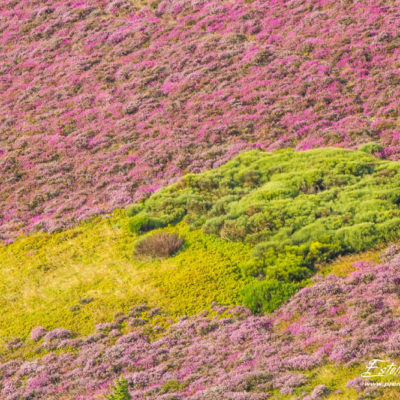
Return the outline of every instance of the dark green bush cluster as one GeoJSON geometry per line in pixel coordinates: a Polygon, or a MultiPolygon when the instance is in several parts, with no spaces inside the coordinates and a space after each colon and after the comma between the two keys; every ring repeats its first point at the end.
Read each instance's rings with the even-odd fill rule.
{"type": "Polygon", "coordinates": [[[299,283],[288,283],[272,279],[270,280],[256,281],[252,282],[243,289],[242,294],[244,302],[249,309],[256,313],[262,313],[266,312],[269,313],[276,309],[280,305],[287,300],[301,288],[304,287],[299,283]]]}
{"type": "Polygon", "coordinates": [[[113,392],[105,398],[108,400],[129,400],[133,399],[129,392],[129,385],[127,379],[126,379],[122,377],[122,378],[116,381],[114,386],[112,387],[113,391],[113,392]]]}
{"type": "MultiPolygon", "coordinates": [[[[244,260],[242,271],[244,276],[273,282],[294,283],[300,282],[312,275],[315,264],[328,261],[337,255],[363,251],[381,242],[390,241],[400,237],[400,163],[378,159],[367,153],[380,150],[371,143],[360,151],[327,148],[302,152],[283,150],[273,153],[250,151],[239,156],[217,169],[198,175],[187,175],[179,182],[153,195],[132,211],[131,230],[139,233],[185,220],[193,229],[202,228],[205,233],[219,236],[227,241],[240,241],[254,245],[254,253],[251,260],[244,260]]],[[[249,292],[244,297],[246,305],[250,306],[249,292]]]]}
{"type": "Polygon", "coordinates": [[[383,151],[383,147],[381,144],[373,142],[372,142],[361,145],[359,148],[359,150],[370,154],[376,153],[380,153],[383,151]]]}

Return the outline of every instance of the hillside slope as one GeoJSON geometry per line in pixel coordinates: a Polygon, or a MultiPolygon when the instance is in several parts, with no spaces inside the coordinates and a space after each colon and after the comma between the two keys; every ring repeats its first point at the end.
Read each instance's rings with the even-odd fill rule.
{"type": "Polygon", "coordinates": [[[142,318],[151,321],[153,317],[145,310],[135,307],[126,315],[121,315],[112,323],[99,325],[97,333],[85,338],[71,338],[69,333],[62,330],[35,332],[36,349],[54,350],[49,354],[28,363],[20,359],[0,364],[1,394],[5,400],[33,398],[54,399],[102,399],[110,383],[121,374],[127,377],[133,399],[251,400],[300,398],[304,400],[329,399],[395,399],[398,389],[366,387],[360,375],[365,369],[363,364],[371,358],[397,358],[400,354],[399,284],[400,280],[399,247],[391,247],[384,255],[385,263],[381,265],[365,262],[356,263],[354,272],[343,278],[332,275],[325,277],[317,276],[313,286],[303,289],[286,305],[270,316],[255,317],[241,307],[231,308],[215,305],[211,314],[204,312],[192,318],[183,318],[158,339],[150,341],[147,322],[143,327],[126,329],[127,322],[132,328],[142,318]]]}
{"type": "Polygon", "coordinates": [[[113,381],[121,375],[126,377],[134,399],[237,399],[250,400],[299,398],[303,400],[375,398],[391,399],[392,391],[366,387],[360,376],[370,357],[389,357],[395,361],[400,355],[399,325],[400,248],[393,244],[377,258],[381,248],[400,239],[400,162],[378,159],[367,152],[344,149],[326,148],[297,152],[289,148],[270,153],[254,150],[239,155],[220,167],[198,174],[187,174],[181,180],[122,210],[84,222],[73,228],[51,234],[39,232],[0,246],[0,397],[9,400],[24,400],[32,398],[76,400],[103,399],[113,381]],[[175,234],[184,239],[177,252],[165,255],[150,247],[150,252],[137,252],[139,247],[159,234],[175,234]]]}
{"type": "Polygon", "coordinates": [[[163,189],[137,204],[62,232],[32,234],[6,246],[0,245],[0,307],[3,313],[0,328],[0,350],[15,337],[25,340],[35,326],[42,325],[49,329],[60,327],[69,329],[80,335],[89,334],[97,323],[109,320],[115,312],[125,312],[132,306],[143,303],[162,308],[169,318],[195,314],[209,307],[213,301],[229,305],[244,304],[256,313],[272,311],[302,287],[309,284],[319,264],[329,262],[337,256],[357,253],[400,239],[400,163],[378,159],[364,152],[340,149],[317,149],[299,152],[289,149],[271,153],[254,150],[240,155],[218,168],[199,174],[188,174],[177,183],[163,189]],[[133,253],[136,245],[160,232],[175,232],[184,238],[184,244],[178,253],[170,257],[139,257],[133,253]]]}
{"type": "Polygon", "coordinates": [[[291,146],[300,149],[329,145],[353,147],[363,142],[374,140],[383,143],[383,156],[398,159],[399,68],[398,1],[373,1],[359,2],[328,0],[287,1],[222,1],[213,0],[133,2],[128,0],[108,1],[26,1],[6,0],[0,3],[0,167],[2,178],[0,189],[0,239],[8,241],[19,232],[40,229],[53,231],[97,213],[102,213],[142,197],[189,171],[195,172],[219,165],[242,150],[257,147],[272,149],[291,146]]]}

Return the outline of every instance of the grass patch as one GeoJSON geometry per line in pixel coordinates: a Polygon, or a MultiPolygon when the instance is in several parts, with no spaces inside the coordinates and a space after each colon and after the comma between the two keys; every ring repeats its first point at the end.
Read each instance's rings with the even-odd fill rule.
{"type": "Polygon", "coordinates": [[[80,335],[90,334],[98,322],[112,320],[114,313],[119,311],[126,312],[136,304],[145,303],[162,308],[169,318],[185,314],[194,314],[206,308],[214,301],[224,304],[239,304],[240,298],[239,293],[245,282],[240,276],[239,267],[242,258],[250,255],[250,247],[240,243],[230,243],[218,238],[205,235],[200,231],[190,231],[184,223],[172,229],[167,228],[162,231],[176,232],[185,237],[185,247],[175,256],[160,260],[138,260],[133,257],[133,246],[137,236],[133,235],[128,228],[129,218],[124,210],[116,210],[108,219],[97,218],[68,231],[49,234],[39,233],[20,239],[8,246],[0,246],[0,305],[2,316],[0,327],[0,348],[4,348],[4,343],[14,337],[27,338],[32,328],[40,325],[50,329],[58,327],[67,328],[80,335]]]}

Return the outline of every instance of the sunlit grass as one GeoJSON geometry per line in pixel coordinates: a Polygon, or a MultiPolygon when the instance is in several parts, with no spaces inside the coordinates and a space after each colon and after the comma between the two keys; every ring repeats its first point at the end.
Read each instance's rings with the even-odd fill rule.
{"type": "Polygon", "coordinates": [[[96,323],[112,319],[115,312],[126,311],[134,305],[145,302],[152,306],[160,307],[171,317],[186,314],[194,314],[208,307],[214,300],[223,304],[238,304],[239,292],[245,282],[240,278],[239,265],[241,260],[249,255],[250,248],[240,243],[230,243],[204,234],[199,231],[191,231],[183,224],[165,230],[177,231],[186,238],[184,247],[176,256],[162,260],[136,260],[133,256],[133,245],[136,237],[127,230],[125,211],[118,210],[108,219],[98,218],[68,231],[51,234],[38,233],[18,240],[12,245],[0,247],[0,307],[2,311],[0,327],[0,336],[3,343],[13,337],[26,338],[33,327],[41,325],[47,328],[64,327],[82,336],[92,332],[96,323]],[[86,298],[94,298],[87,305],[81,304],[86,298]]]}

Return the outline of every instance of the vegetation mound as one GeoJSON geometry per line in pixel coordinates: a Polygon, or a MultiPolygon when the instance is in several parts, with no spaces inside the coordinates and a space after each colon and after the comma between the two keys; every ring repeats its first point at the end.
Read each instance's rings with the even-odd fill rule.
{"type": "Polygon", "coordinates": [[[142,233],[184,220],[193,229],[202,228],[204,233],[218,236],[226,241],[246,243],[254,247],[252,257],[241,266],[244,277],[253,277],[261,281],[246,288],[244,295],[246,305],[254,311],[271,311],[270,301],[262,301],[265,292],[276,292],[283,302],[303,282],[312,275],[316,264],[326,262],[339,255],[364,251],[380,243],[391,241],[400,237],[400,164],[375,158],[366,152],[326,148],[301,152],[286,150],[269,153],[254,150],[240,155],[219,168],[197,175],[187,175],[179,182],[154,194],[144,201],[129,208],[130,226],[134,232],[142,233]]]}

